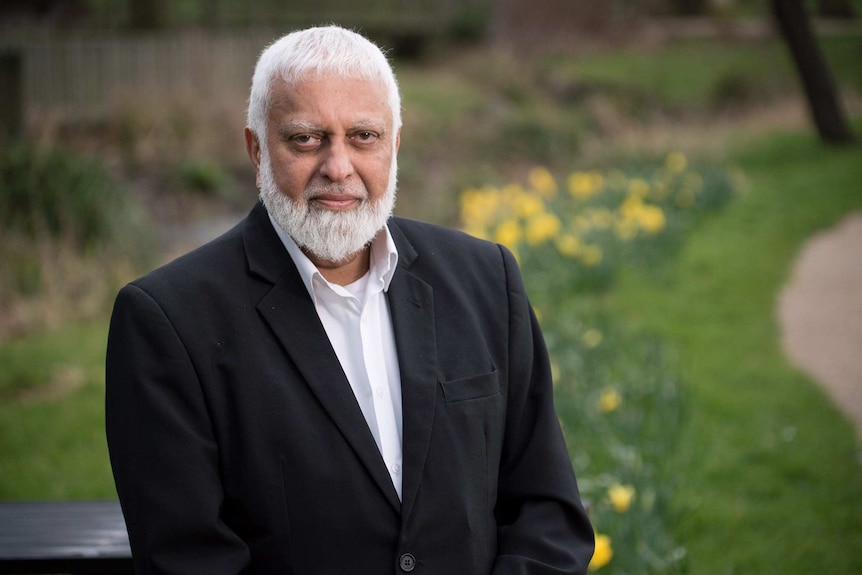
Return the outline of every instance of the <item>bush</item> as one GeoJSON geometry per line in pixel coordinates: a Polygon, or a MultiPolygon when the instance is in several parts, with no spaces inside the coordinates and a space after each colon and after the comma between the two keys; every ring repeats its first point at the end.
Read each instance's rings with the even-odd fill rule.
{"type": "Polygon", "coordinates": [[[31,239],[46,235],[54,239],[71,240],[81,247],[89,247],[110,240],[116,216],[123,210],[125,203],[121,190],[112,183],[105,170],[95,161],[58,149],[43,150],[29,144],[16,144],[0,153],[0,224],[5,232],[31,239]]]}
{"type": "Polygon", "coordinates": [[[210,160],[188,159],[181,162],[177,167],[177,177],[184,188],[203,196],[230,199],[234,191],[235,186],[229,173],[219,164],[210,160]]]}
{"type": "Polygon", "coordinates": [[[114,184],[106,171],[97,161],[59,149],[43,149],[27,144],[17,144],[0,151],[0,262],[0,340],[75,318],[92,317],[102,313],[120,285],[148,263],[153,246],[145,226],[122,189],[114,184]]]}

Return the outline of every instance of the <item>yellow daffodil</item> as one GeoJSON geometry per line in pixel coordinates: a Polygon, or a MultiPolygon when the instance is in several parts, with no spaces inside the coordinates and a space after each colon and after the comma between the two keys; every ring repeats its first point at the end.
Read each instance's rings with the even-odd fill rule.
{"type": "Polygon", "coordinates": [[[644,205],[638,213],[638,222],[641,228],[648,233],[655,234],[663,230],[666,222],[664,213],[660,207],[649,205],[644,205]]]}
{"type": "Polygon", "coordinates": [[[557,194],[558,188],[557,183],[550,171],[544,167],[535,167],[530,172],[528,176],[529,183],[532,189],[539,193],[542,197],[547,198],[553,197],[557,194]]]}
{"type": "Polygon", "coordinates": [[[500,193],[496,190],[492,188],[485,188],[481,189],[469,189],[462,193],[460,197],[460,208],[462,220],[465,226],[469,227],[486,225],[494,219],[501,202],[500,193]]]}
{"type": "Polygon", "coordinates": [[[560,229],[561,223],[559,219],[556,215],[546,212],[536,215],[528,220],[525,227],[525,239],[529,245],[534,246],[541,244],[551,239],[556,236],[560,229]]]}
{"type": "Polygon", "coordinates": [[[519,223],[513,219],[508,219],[501,222],[496,229],[494,236],[494,241],[498,243],[502,244],[510,249],[514,249],[520,241],[522,236],[522,232],[519,223]]]}
{"type": "Polygon", "coordinates": [[[679,173],[685,170],[687,165],[687,160],[684,154],[678,151],[676,152],[672,152],[665,158],[665,166],[668,171],[674,173],[679,173]]]}
{"type": "Polygon", "coordinates": [[[590,561],[588,568],[591,571],[595,571],[607,565],[611,560],[613,556],[613,551],[610,537],[602,534],[595,534],[595,550],[592,558],[590,561]]]}
{"type": "Polygon", "coordinates": [[[616,390],[608,389],[603,391],[600,397],[599,404],[599,408],[602,413],[610,413],[616,410],[622,402],[622,396],[616,390]]]}
{"type": "Polygon", "coordinates": [[[564,234],[557,238],[556,243],[557,250],[563,255],[567,257],[575,257],[579,254],[581,243],[577,237],[571,234],[564,234]]]}
{"type": "Polygon", "coordinates": [[[633,197],[644,198],[649,194],[650,189],[650,185],[644,180],[640,178],[635,178],[630,181],[628,185],[628,194],[633,197]]]}
{"type": "Polygon", "coordinates": [[[580,251],[579,257],[581,262],[588,267],[595,267],[599,265],[603,258],[603,253],[601,247],[594,245],[584,245],[580,251]]]}
{"type": "Polygon", "coordinates": [[[542,214],[545,210],[544,204],[541,198],[533,194],[522,192],[511,197],[511,201],[515,214],[519,217],[526,219],[542,214]]]}
{"type": "Polygon", "coordinates": [[[579,200],[584,200],[599,193],[602,189],[604,185],[604,177],[598,172],[592,171],[590,172],[575,172],[569,175],[567,182],[569,193],[575,198],[579,200]]]}
{"type": "Polygon", "coordinates": [[[594,349],[600,345],[603,339],[602,333],[598,329],[592,328],[583,333],[582,340],[585,346],[590,349],[594,349]]]}
{"type": "Polygon", "coordinates": [[[614,484],[608,490],[608,497],[615,511],[619,513],[624,513],[629,509],[635,494],[635,487],[628,485],[614,484]]]}
{"type": "Polygon", "coordinates": [[[471,225],[467,225],[463,228],[465,232],[477,238],[481,239],[490,240],[487,229],[480,225],[473,224],[471,225]]]}

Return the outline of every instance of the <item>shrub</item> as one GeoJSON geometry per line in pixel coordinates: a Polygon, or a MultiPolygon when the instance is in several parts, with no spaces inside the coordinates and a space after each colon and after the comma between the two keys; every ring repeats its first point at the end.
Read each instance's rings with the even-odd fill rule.
{"type": "Polygon", "coordinates": [[[91,317],[102,313],[120,285],[147,264],[153,247],[149,234],[123,190],[114,184],[106,171],[97,161],[59,149],[43,149],[27,144],[17,144],[0,151],[0,262],[0,340],[75,318],[91,317]]]}
{"type": "Polygon", "coordinates": [[[126,203],[120,189],[112,183],[105,170],[93,160],[58,149],[43,149],[27,144],[15,144],[0,153],[0,225],[6,234],[15,234],[31,240],[43,235],[56,239],[71,240],[81,247],[89,247],[110,240],[113,224],[126,203]]]}
{"type": "Polygon", "coordinates": [[[204,196],[228,199],[233,190],[233,184],[231,176],[220,164],[209,160],[188,159],[181,162],[177,168],[177,174],[181,184],[185,188],[204,196]]]}

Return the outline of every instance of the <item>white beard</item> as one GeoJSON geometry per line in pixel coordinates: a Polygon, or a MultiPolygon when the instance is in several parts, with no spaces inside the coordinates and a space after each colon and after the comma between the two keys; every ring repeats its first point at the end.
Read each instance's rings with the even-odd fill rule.
{"type": "Polygon", "coordinates": [[[386,192],[375,202],[369,202],[367,192],[361,184],[349,187],[344,185],[315,186],[305,189],[301,203],[297,202],[281,191],[276,183],[268,151],[262,148],[260,167],[260,198],[271,216],[291,237],[301,249],[326,262],[339,263],[346,261],[370,244],[392,214],[395,205],[397,164],[394,155],[386,192]],[[346,211],[333,211],[310,204],[310,199],[334,189],[351,196],[362,198],[360,205],[354,209],[346,211]]]}

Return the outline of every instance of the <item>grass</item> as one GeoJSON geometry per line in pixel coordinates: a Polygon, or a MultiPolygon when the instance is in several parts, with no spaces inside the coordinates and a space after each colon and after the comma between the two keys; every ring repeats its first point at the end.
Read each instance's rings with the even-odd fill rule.
{"type": "Polygon", "coordinates": [[[0,347],[0,444],[0,500],[115,498],[116,494],[109,466],[103,425],[104,381],[103,371],[107,325],[103,323],[67,325],[58,330],[11,341],[0,347]]]}
{"type": "Polygon", "coordinates": [[[734,159],[750,179],[750,189],[722,214],[697,229],[673,263],[651,271],[628,269],[606,303],[613,313],[661,335],[679,350],[688,412],[684,424],[676,431],[681,445],[669,466],[679,483],[674,500],[674,532],[689,551],[692,573],[862,573],[862,472],[853,429],[816,385],[789,366],[781,351],[775,317],[776,297],[804,240],[815,232],[836,223],[845,213],[862,208],[860,150],[827,148],[807,136],[775,136],[737,154],[734,159]]]}
{"type": "MultiPolygon", "coordinates": [[[[799,90],[796,73],[786,47],[777,37],[753,42],[688,40],[650,50],[635,51],[629,48],[561,60],[558,65],[552,61],[548,63],[550,73],[575,79],[579,82],[603,87],[620,100],[631,100],[631,105],[646,102],[677,112],[721,110],[724,106],[745,104],[778,98],[790,91],[799,90]]],[[[862,71],[858,65],[859,56],[862,51],[862,39],[858,36],[828,36],[819,39],[820,46],[836,77],[858,91],[862,86],[862,71]]]]}

